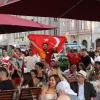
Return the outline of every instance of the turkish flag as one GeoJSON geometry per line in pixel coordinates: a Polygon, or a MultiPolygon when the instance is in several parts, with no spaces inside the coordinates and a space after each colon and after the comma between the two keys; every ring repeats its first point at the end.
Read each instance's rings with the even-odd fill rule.
{"type": "MultiPolygon", "coordinates": [[[[63,48],[63,46],[66,40],[66,37],[62,36],[58,36],[46,35],[33,34],[29,34],[28,36],[29,40],[34,41],[37,45],[38,47],[42,49],[42,45],[43,43],[47,43],[48,45],[49,50],[51,48],[56,48],[57,52],[60,52],[63,48]]],[[[32,51],[35,53],[36,50],[32,50],[35,48],[31,46],[32,51]]]]}

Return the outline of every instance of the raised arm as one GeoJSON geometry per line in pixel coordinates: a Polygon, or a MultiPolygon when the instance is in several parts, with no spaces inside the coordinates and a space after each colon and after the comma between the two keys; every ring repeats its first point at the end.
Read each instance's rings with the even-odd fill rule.
{"type": "Polygon", "coordinates": [[[30,42],[35,48],[39,48],[35,42],[30,40],[30,42]]]}
{"type": "Polygon", "coordinates": [[[35,42],[34,41],[30,41],[31,44],[36,48],[39,55],[41,59],[45,59],[46,57],[46,55],[44,51],[42,50],[44,49],[39,48],[35,42]]]}

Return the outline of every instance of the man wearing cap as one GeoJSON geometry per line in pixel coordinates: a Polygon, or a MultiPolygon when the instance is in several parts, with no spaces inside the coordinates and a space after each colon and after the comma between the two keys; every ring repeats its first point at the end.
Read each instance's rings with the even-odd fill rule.
{"type": "Polygon", "coordinates": [[[88,82],[86,82],[86,77],[87,75],[85,71],[81,70],[80,70],[77,75],[77,79],[76,77],[77,81],[70,84],[71,87],[74,92],[78,94],[77,95],[79,99],[80,100],[94,100],[92,99],[96,97],[96,92],[92,84],[88,82]]]}

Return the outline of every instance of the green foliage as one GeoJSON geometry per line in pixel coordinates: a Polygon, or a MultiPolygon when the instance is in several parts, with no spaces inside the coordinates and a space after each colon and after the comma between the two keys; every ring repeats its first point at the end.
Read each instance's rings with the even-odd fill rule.
{"type": "Polygon", "coordinates": [[[68,58],[65,56],[61,56],[59,57],[60,67],[62,71],[63,71],[67,69],[68,69],[69,63],[68,58]]]}

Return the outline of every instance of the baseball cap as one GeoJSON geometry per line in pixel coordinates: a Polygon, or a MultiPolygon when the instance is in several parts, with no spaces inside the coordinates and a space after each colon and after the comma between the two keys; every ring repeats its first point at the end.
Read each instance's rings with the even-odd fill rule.
{"type": "Polygon", "coordinates": [[[82,76],[85,78],[87,77],[87,73],[85,71],[81,70],[76,74],[82,76]]]}

